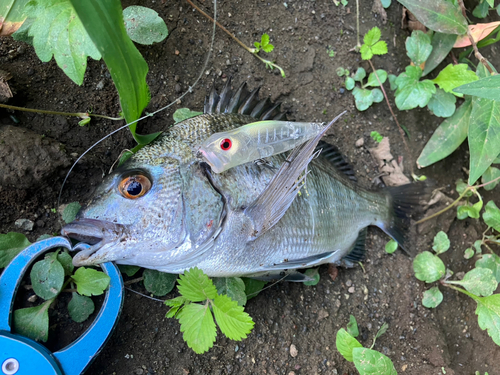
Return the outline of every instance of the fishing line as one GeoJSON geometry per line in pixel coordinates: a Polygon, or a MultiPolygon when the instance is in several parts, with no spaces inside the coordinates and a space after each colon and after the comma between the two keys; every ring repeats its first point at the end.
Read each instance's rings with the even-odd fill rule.
{"type": "Polygon", "coordinates": [[[189,86],[188,90],[176,99],[169,104],[163,107],[136,120],[126,124],[110,133],[95,143],[81,155],[78,158],[73,164],[69,170],[63,181],[58,197],[57,204],[58,209],[59,209],[62,192],[66,182],[70,174],[78,162],[91,150],[100,143],[113,135],[119,131],[128,127],[131,125],[149,117],[152,117],[158,113],[168,108],[178,101],[185,97],[188,93],[192,93],[194,88],[202,77],[210,59],[213,48],[215,37],[216,28],[217,12],[217,0],[214,0],[214,18],[211,42],[203,68],[202,68],[198,77],[195,81],[193,85],[189,86]]]}

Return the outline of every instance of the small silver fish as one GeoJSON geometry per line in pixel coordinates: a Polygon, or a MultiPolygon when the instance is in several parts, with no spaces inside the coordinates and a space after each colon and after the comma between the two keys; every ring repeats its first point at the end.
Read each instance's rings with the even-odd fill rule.
{"type": "Polygon", "coordinates": [[[304,274],[293,271],[325,263],[350,264],[363,258],[366,227],[372,225],[379,227],[406,249],[410,250],[408,230],[411,213],[420,202],[425,190],[421,184],[413,184],[376,191],[367,190],[356,184],[353,172],[334,147],[323,142],[316,146],[322,133],[295,149],[286,157],[282,154],[269,157],[264,160],[274,168],[269,168],[253,163],[242,164],[218,174],[196,156],[200,147],[212,134],[228,131],[258,120],[283,120],[285,115],[268,100],[257,101],[258,89],[249,94],[244,83],[233,96],[229,79],[220,98],[214,89],[205,104],[205,114],[186,120],[171,127],[153,143],[143,148],[104,180],[89,203],[79,213],[77,220],[61,229],[64,235],[93,244],[90,249],[79,253],[74,257],[74,264],[80,266],[112,261],[121,264],[135,265],[171,273],[179,273],[196,266],[208,275],[217,277],[244,276],[265,278],[286,275],[292,281],[304,281],[304,274]]]}

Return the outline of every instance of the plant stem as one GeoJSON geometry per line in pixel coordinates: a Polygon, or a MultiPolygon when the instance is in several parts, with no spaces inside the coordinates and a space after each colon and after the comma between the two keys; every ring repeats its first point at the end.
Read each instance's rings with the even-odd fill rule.
{"type": "Polygon", "coordinates": [[[477,302],[479,297],[463,289],[450,284],[450,282],[446,281],[448,282],[441,282],[441,284],[445,286],[460,292],[470,297],[476,301],[477,302]]]}
{"type": "Polygon", "coordinates": [[[358,51],[361,47],[359,36],[360,36],[359,29],[359,0],[356,0],[357,15],[356,19],[357,23],[357,47],[358,51]]]}
{"type": "Polygon", "coordinates": [[[416,222],[415,224],[420,224],[435,217],[440,215],[456,205],[465,195],[469,189],[469,188],[470,187],[466,188],[458,198],[448,206],[441,210],[435,213],[416,222]]]}
{"type": "Polygon", "coordinates": [[[36,113],[45,114],[57,115],[78,117],[82,118],[86,118],[90,116],[93,117],[103,118],[115,121],[123,120],[123,117],[115,118],[103,115],[93,114],[85,112],[77,113],[73,113],[53,111],[37,109],[33,109],[2,104],[0,104],[0,107],[3,108],[20,111],[36,113]]]}
{"type": "MultiPolygon", "coordinates": [[[[488,62],[482,55],[479,51],[475,41],[472,35],[468,26],[467,24],[467,34],[472,46],[474,50],[475,57],[485,66],[491,75],[495,74],[488,62]]],[[[467,19],[465,6],[464,5],[463,0],[458,0],[459,5],[462,11],[462,13],[465,19],[467,19]]]]}

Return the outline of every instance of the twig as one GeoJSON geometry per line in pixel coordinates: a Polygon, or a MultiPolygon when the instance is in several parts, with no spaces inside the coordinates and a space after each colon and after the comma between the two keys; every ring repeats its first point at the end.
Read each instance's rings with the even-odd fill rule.
{"type": "MultiPolygon", "coordinates": [[[[489,63],[482,55],[479,51],[475,41],[472,35],[468,26],[467,24],[467,35],[469,39],[474,50],[475,57],[487,68],[491,75],[495,74],[491,67],[490,67],[489,63]]],[[[458,0],[458,2],[462,11],[462,13],[465,19],[467,19],[465,6],[464,5],[463,0],[458,0]]]]}
{"type": "Polygon", "coordinates": [[[357,44],[356,48],[359,50],[361,47],[359,36],[360,36],[359,27],[359,13],[360,15],[359,8],[359,0],[356,0],[357,15],[356,19],[357,23],[357,44]]]}
{"type": "Polygon", "coordinates": [[[93,114],[86,112],[76,113],[72,113],[53,111],[37,109],[33,109],[2,104],[0,104],[0,107],[9,109],[14,110],[28,112],[45,114],[58,115],[67,116],[71,116],[83,118],[88,118],[89,116],[94,117],[103,118],[115,121],[122,120],[125,118],[121,117],[115,118],[103,115],[93,114]]]}

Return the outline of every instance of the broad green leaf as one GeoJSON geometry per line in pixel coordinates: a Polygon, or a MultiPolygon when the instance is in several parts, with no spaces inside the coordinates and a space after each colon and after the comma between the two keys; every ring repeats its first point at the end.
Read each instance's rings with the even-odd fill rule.
{"type": "Polygon", "coordinates": [[[432,49],[431,40],[430,36],[426,34],[420,30],[414,30],[411,35],[411,37],[406,38],[406,46],[407,54],[410,59],[415,65],[419,66],[426,61],[431,53],[432,49]]]}
{"type": "Polygon", "coordinates": [[[372,46],[380,40],[381,36],[381,31],[378,27],[374,27],[368,31],[364,36],[363,40],[364,44],[369,45],[367,46],[372,46]]]}
{"type": "Polygon", "coordinates": [[[424,306],[428,308],[434,308],[436,307],[441,303],[443,299],[443,295],[437,286],[435,286],[430,289],[425,291],[423,294],[422,302],[423,306],[424,306]]]}
{"type": "Polygon", "coordinates": [[[378,103],[382,102],[384,98],[383,94],[381,90],[377,88],[376,88],[372,90],[371,89],[373,101],[376,103],[378,103]]]}
{"type": "Polygon", "coordinates": [[[0,234],[0,268],[4,268],[11,262],[14,257],[31,244],[24,234],[15,232],[10,232],[6,234],[0,234]]]}
{"type": "Polygon", "coordinates": [[[21,41],[33,46],[33,37],[29,35],[29,30],[31,26],[35,19],[33,18],[26,18],[19,29],[12,34],[12,38],[17,41],[21,41]]]}
{"type": "Polygon", "coordinates": [[[355,103],[356,107],[359,111],[363,111],[370,107],[373,103],[374,102],[371,90],[358,88],[359,87],[355,87],[352,93],[353,93],[355,99],[355,103]]]}
{"type": "Polygon", "coordinates": [[[442,89],[438,88],[431,98],[427,106],[431,112],[435,115],[439,117],[443,117],[447,118],[453,115],[456,109],[455,102],[456,104],[456,99],[455,95],[446,92],[442,89]]]}
{"type": "Polygon", "coordinates": [[[158,16],[157,12],[149,8],[140,6],[133,5],[128,7],[123,10],[123,16],[127,33],[133,41],[145,45],[150,45],[156,42],[160,42],[168,36],[168,30],[166,25],[162,18],[158,16]]]}
{"type": "Polygon", "coordinates": [[[482,252],[482,247],[481,249],[482,241],[483,240],[476,240],[473,245],[476,250],[476,254],[481,254],[482,252]]]}
{"type": "Polygon", "coordinates": [[[254,324],[251,317],[245,312],[242,306],[239,306],[237,302],[232,300],[226,295],[218,295],[213,302],[213,312],[218,325],[222,333],[229,338],[233,340],[239,341],[247,337],[253,328],[254,324]]]}
{"type": "Polygon", "coordinates": [[[381,0],[382,6],[387,9],[391,4],[391,1],[393,0],[381,0]]]}
{"type": "Polygon", "coordinates": [[[448,92],[460,97],[464,96],[452,90],[464,84],[478,80],[476,73],[468,69],[467,64],[458,64],[456,65],[450,64],[444,68],[432,82],[433,82],[446,92],[448,92]]]}
{"type": "Polygon", "coordinates": [[[347,90],[351,90],[355,87],[355,83],[354,79],[350,77],[346,77],[345,84],[345,86],[347,90]]]}
{"type": "Polygon", "coordinates": [[[453,34],[447,34],[435,32],[432,38],[431,44],[432,50],[428,58],[427,58],[423,72],[423,76],[427,75],[432,71],[446,58],[453,47],[457,36],[453,34]]]}
{"type": "MultiPolygon", "coordinates": [[[[492,76],[491,75],[491,74],[484,64],[478,64],[476,70],[476,74],[480,80],[481,79],[484,78],[492,76]]],[[[488,62],[489,67],[491,68],[493,72],[498,73],[494,66],[490,63],[488,62]]],[[[500,31],[499,34],[500,36],[500,31]]]]}
{"type": "Polygon", "coordinates": [[[81,205],[77,202],[72,202],[67,205],[64,210],[62,214],[62,218],[65,223],[70,223],[75,220],[77,214],[81,208],[81,205]]]}
{"type": "Polygon", "coordinates": [[[498,232],[500,232],[500,210],[496,205],[494,201],[490,201],[486,204],[485,208],[485,212],[483,214],[483,219],[486,224],[494,229],[498,232]]]}
{"type": "Polygon", "coordinates": [[[337,349],[344,358],[349,362],[353,362],[353,349],[358,348],[362,348],[362,345],[353,337],[345,330],[342,328],[337,332],[336,339],[336,345],[337,349]]]}
{"type": "Polygon", "coordinates": [[[489,335],[493,340],[496,344],[500,346],[500,294],[496,294],[486,297],[478,297],[474,298],[478,305],[476,311],[477,316],[478,314],[478,323],[481,329],[487,330],[489,335]]]}
{"type": "Polygon", "coordinates": [[[370,137],[375,141],[378,143],[382,142],[383,138],[383,136],[379,133],[377,131],[373,131],[370,133],[370,137]]]}
{"type": "Polygon", "coordinates": [[[481,258],[476,261],[475,266],[476,268],[480,267],[481,268],[485,268],[490,269],[493,273],[497,282],[500,282],[500,257],[495,254],[485,254],[481,256],[481,258]]]}
{"type": "Polygon", "coordinates": [[[174,118],[175,123],[181,122],[189,118],[190,118],[203,114],[203,112],[192,111],[188,108],[180,108],[175,111],[173,115],[173,120],[174,118]]]}
{"type": "Polygon", "coordinates": [[[424,251],[416,256],[413,262],[413,267],[415,274],[416,278],[427,283],[431,283],[436,281],[442,278],[445,274],[446,269],[444,264],[440,258],[428,251],[424,251]]]}
{"type": "Polygon", "coordinates": [[[356,369],[359,371],[360,375],[374,375],[378,374],[385,375],[397,375],[397,373],[392,362],[388,357],[381,353],[377,351],[371,349],[365,348],[355,348],[353,351],[353,359],[356,369]]]}
{"type": "Polygon", "coordinates": [[[10,35],[20,28],[26,18],[25,9],[26,4],[31,0],[5,0],[0,3],[0,36],[5,36],[10,35]]]}
{"type": "Polygon", "coordinates": [[[397,83],[396,85],[397,76],[393,74],[389,74],[388,77],[390,85],[390,89],[393,91],[397,89],[397,83]]]}
{"type": "Polygon", "coordinates": [[[84,321],[94,312],[95,308],[94,303],[90,297],[82,296],[77,293],[73,292],[72,294],[72,298],[68,304],[68,311],[70,316],[75,322],[80,323],[84,321]]]}
{"type": "Polygon", "coordinates": [[[86,296],[99,295],[103,294],[104,290],[109,286],[110,281],[110,277],[103,272],[95,270],[90,268],[79,267],[72,277],[77,286],[77,291],[82,295],[86,296]]]}
{"type": "Polygon", "coordinates": [[[35,293],[40,297],[46,300],[48,300],[56,296],[60,293],[64,280],[65,271],[63,267],[56,257],[56,253],[52,253],[52,255],[34,264],[30,273],[31,282],[35,293]]]}
{"type": "Polygon", "coordinates": [[[220,278],[213,278],[212,280],[216,288],[219,295],[223,294],[228,296],[232,300],[237,302],[239,306],[245,306],[247,299],[245,291],[245,284],[241,278],[237,277],[222,277],[220,278]]]}
{"type": "Polygon", "coordinates": [[[488,268],[483,268],[479,267],[473,269],[465,274],[464,278],[459,281],[447,281],[447,283],[452,284],[461,285],[468,291],[473,294],[477,296],[490,296],[497,289],[498,283],[492,270],[488,268]]]}
{"type": "Polygon", "coordinates": [[[371,47],[371,49],[373,54],[378,55],[383,55],[388,53],[388,50],[387,45],[385,41],[380,41],[371,47]]]}
{"type": "Polygon", "coordinates": [[[165,301],[165,305],[169,306],[172,308],[167,312],[166,317],[169,318],[175,318],[179,310],[187,301],[187,299],[182,296],[181,296],[168,300],[165,301]]]}
{"type": "Polygon", "coordinates": [[[122,265],[118,265],[120,272],[124,273],[128,276],[130,277],[135,275],[135,274],[142,268],[138,266],[122,265]]]}
{"type": "Polygon", "coordinates": [[[482,202],[477,202],[476,204],[471,206],[467,205],[459,206],[457,208],[457,218],[460,220],[467,219],[465,218],[470,217],[474,219],[478,219],[480,216],[479,212],[481,208],[482,202]]]}
{"type": "Polygon", "coordinates": [[[436,88],[432,82],[433,81],[427,80],[419,81],[422,73],[421,68],[414,66],[406,66],[406,73],[401,73],[396,80],[398,87],[395,94],[396,98],[395,101],[399,110],[406,110],[415,108],[418,106],[422,108],[427,105],[432,96],[436,92],[436,88]]]}
{"type": "Polygon", "coordinates": [[[305,272],[306,276],[313,278],[313,280],[304,282],[304,285],[311,286],[317,285],[319,282],[320,281],[319,268],[310,268],[312,269],[307,269],[305,272]]]}
{"type": "Polygon", "coordinates": [[[54,57],[58,65],[72,81],[79,85],[83,84],[83,79],[87,64],[87,57],[89,56],[96,60],[100,60],[101,56],[98,50],[90,38],[71,4],[70,0],[47,0],[45,1],[36,1],[30,2],[26,8],[27,16],[34,19],[30,28],[28,34],[33,37],[33,46],[38,57],[44,62],[49,62],[54,57]]]}
{"type": "Polygon", "coordinates": [[[366,76],[366,72],[365,69],[360,67],[361,68],[358,68],[354,76],[353,77],[354,80],[357,81],[361,82],[366,76]]]}
{"type": "MultiPolygon", "coordinates": [[[[465,183],[462,179],[458,179],[456,182],[456,189],[458,194],[461,195],[463,194],[468,187],[467,183],[465,183]]],[[[465,194],[464,196],[467,197],[471,197],[473,194],[474,193],[470,190],[468,190],[465,194]]]]}
{"type": "Polygon", "coordinates": [[[395,241],[391,239],[391,240],[387,242],[385,246],[385,250],[388,254],[392,254],[393,253],[397,250],[398,246],[398,243],[395,241]]]}
{"type": "Polygon", "coordinates": [[[216,337],[216,326],[208,304],[203,305],[192,303],[186,305],[179,311],[178,316],[179,322],[181,326],[179,331],[183,332],[183,339],[192,350],[197,354],[201,354],[207,351],[212,347],[216,337]]]}
{"type": "Polygon", "coordinates": [[[65,276],[69,276],[73,273],[74,267],[73,262],[72,264],[72,259],[71,255],[67,252],[63,251],[59,253],[58,252],[57,259],[63,267],[65,276]]]}
{"type": "Polygon", "coordinates": [[[41,305],[35,307],[19,309],[14,311],[14,328],[16,333],[30,338],[36,341],[46,342],[48,338],[49,323],[48,308],[53,301],[49,300],[41,305]]]}
{"type": "Polygon", "coordinates": [[[373,53],[371,47],[365,44],[363,44],[360,49],[360,53],[363,60],[368,60],[372,58],[373,57],[373,53]]]}
{"type": "Polygon", "coordinates": [[[492,100],[500,101],[500,75],[496,75],[487,77],[474,81],[464,82],[461,86],[454,88],[454,92],[462,94],[465,94],[492,100]]]}
{"type": "Polygon", "coordinates": [[[171,274],[149,269],[145,269],[143,273],[144,281],[144,285],[147,291],[157,296],[163,296],[171,292],[175,285],[177,278],[177,274],[171,274]]]}
{"type": "MultiPolygon", "coordinates": [[[[108,68],[119,94],[120,102],[125,119],[129,123],[138,119],[151,98],[146,81],[148,65],[126,33],[122,12],[121,0],[109,0],[105,1],[97,0],[69,0],[73,6],[87,32],[101,54],[108,68]]],[[[136,122],[129,127],[135,139],[141,144],[151,140],[152,135],[147,139],[136,134],[136,122]]]]}
{"type": "Polygon", "coordinates": [[[403,5],[423,24],[430,29],[442,33],[461,35],[467,33],[467,22],[458,7],[450,2],[445,0],[421,0],[417,1],[413,0],[397,0],[403,5]]]}
{"type": "Polygon", "coordinates": [[[464,252],[464,258],[467,259],[471,259],[475,254],[474,250],[471,248],[467,248],[464,252]]]}
{"type": "Polygon", "coordinates": [[[190,301],[195,302],[205,301],[205,300],[209,299],[213,300],[217,295],[217,290],[213,283],[204,272],[196,267],[186,271],[183,275],[179,275],[178,286],[178,290],[184,297],[190,301]]]}
{"type": "Polygon", "coordinates": [[[489,191],[490,190],[494,189],[500,182],[500,169],[490,166],[483,174],[481,178],[481,183],[484,184],[494,180],[498,178],[496,181],[484,186],[484,189],[489,191]]]}
{"type": "Polygon", "coordinates": [[[485,18],[488,14],[489,9],[489,5],[486,1],[482,1],[475,7],[472,13],[475,16],[473,17],[481,18],[485,18]]]}
{"type": "Polygon", "coordinates": [[[439,231],[434,238],[433,245],[433,250],[437,253],[435,254],[440,254],[445,252],[449,249],[450,245],[450,241],[446,233],[442,231],[439,231]]]}
{"type": "Polygon", "coordinates": [[[247,301],[252,298],[253,298],[259,294],[266,284],[266,281],[259,280],[248,278],[243,277],[242,279],[245,285],[245,294],[246,292],[247,301]]]}
{"type": "Polygon", "coordinates": [[[264,33],[261,37],[261,46],[263,47],[269,44],[270,38],[268,34],[266,33],[264,33]]]}
{"type": "Polygon", "coordinates": [[[347,331],[352,337],[356,337],[359,335],[359,331],[356,319],[353,315],[350,315],[350,320],[348,324],[347,325],[347,331]]]}
{"type": "Polygon", "coordinates": [[[386,71],[382,69],[377,69],[376,72],[379,79],[380,80],[377,80],[377,78],[373,72],[369,74],[367,85],[365,86],[378,87],[380,86],[379,81],[383,84],[387,79],[388,75],[386,71]]]}
{"type": "Polygon", "coordinates": [[[470,118],[468,137],[470,156],[470,171],[468,183],[472,186],[492,163],[500,153],[500,102],[476,97],[472,99],[472,112],[470,118]]]}

